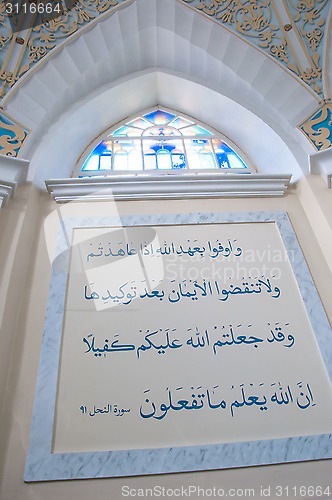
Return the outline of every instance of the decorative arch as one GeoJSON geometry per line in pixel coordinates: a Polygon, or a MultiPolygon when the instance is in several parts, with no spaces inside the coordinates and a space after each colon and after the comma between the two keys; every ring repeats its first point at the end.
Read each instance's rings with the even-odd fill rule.
{"type": "Polygon", "coordinates": [[[249,161],[237,146],[219,132],[201,123],[196,119],[161,106],[156,106],[138,115],[131,116],[111,127],[89,145],[81,156],[74,170],[73,175],[78,177],[105,176],[117,173],[143,171],[152,173],[158,171],[202,170],[207,171],[220,169],[226,172],[235,172],[248,173],[253,170],[249,161]]]}

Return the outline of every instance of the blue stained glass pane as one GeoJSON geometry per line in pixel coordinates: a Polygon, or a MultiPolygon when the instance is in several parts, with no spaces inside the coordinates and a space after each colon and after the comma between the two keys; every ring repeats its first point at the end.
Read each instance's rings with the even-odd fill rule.
{"type": "Polygon", "coordinates": [[[128,126],[132,126],[144,130],[149,127],[151,126],[151,124],[140,117],[140,118],[135,119],[127,123],[128,126]]]}
{"type": "Polygon", "coordinates": [[[228,152],[231,151],[230,149],[223,141],[219,140],[212,140],[219,168],[225,169],[230,168],[231,168],[229,163],[228,160],[228,152]]]}
{"type": "Polygon", "coordinates": [[[131,137],[135,136],[138,137],[142,134],[142,130],[137,128],[123,126],[114,131],[112,135],[115,137],[131,137]]]}
{"type": "Polygon", "coordinates": [[[142,170],[142,164],[140,144],[140,140],[131,140],[118,140],[114,142],[114,161],[113,170],[142,170]],[[138,156],[141,159],[138,162],[138,156]]]}
{"type": "Polygon", "coordinates": [[[111,134],[97,145],[85,161],[81,169],[87,175],[98,175],[98,171],[113,170],[170,170],[187,168],[194,169],[246,169],[250,173],[248,167],[232,148],[219,138],[215,138],[215,134],[190,120],[161,109],[158,109],[136,118],[119,127],[111,134]],[[187,137],[184,141],[181,137],[187,137]]]}
{"type": "Polygon", "coordinates": [[[149,149],[145,151],[144,152],[144,169],[147,170],[155,170],[157,167],[157,162],[156,153],[153,149],[149,149]]]}
{"type": "Polygon", "coordinates": [[[166,149],[160,149],[157,153],[157,169],[159,170],[172,169],[171,152],[166,149]]]}
{"type": "Polygon", "coordinates": [[[218,163],[219,168],[231,168],[231,167],[229,163],[227,154],[223,152],[221,153],[220,153],[216,151],[216,156],[218,163]]]}
{"type": "Polygon", "coordinates": [[[230,168],[240,169],[244,169],[247,168],[247,167],[241,159],[234,153],[232,153],[228,155],[228,159],[230,166],[230,168]]]}
{"type": "Polygon", "coordinates": [[[193,149],[189,149],[188,147],[186,153],[187,151],[188,168],[193,169],[200,169],[200,160],[198,152],[193,149]]]}
{"type": "Polygon", "coordinates": [[[191,122],[181,117],[178,117],[170,123],[171,126],[176,128],[179,129],[183,127],[187,127],[188,126],[193,125],[193,122],[191,122]]]}
{"type": "Polygon", "coordinates": [[[167,112],[159,109],[149,113],[142,116],[146,119],[157,125],[164,125],[176,117],[176,115],[167,112]]]}
{"type": "Polygon", "coordinates": [[[172,153],[172,169],[181,169],[186,168],[186,164],[185,157],[184,153],[179,150],[173,150],[172,153]]]}
{"type": "Polygon", "coordinates": [[[237,169],[241,168],[242,169],[247,167],[244,163],[234,151],[225,143],[221,140],[212,140],[219,168],[226,169],[236,168],[237,169]]]}
{"type": "Polygon", "coordinates": [[[121,127],[115,130],[112,135],[115,136],[127,136],[128,129],[129,128],[125,126],[121,126],[121,127]]]}
{"type": "Polygon", "coordinates": [[[83,171],[87,171],[94,170],[94,171],[99,169],[99,156],[100,155],[91,153],[83,165],[82,169],[81,170],[83,171]]]}
{"type": "Polygon", "coordinates": [[[184,141],[186,146],[186,149],[189,150],[191,149],[197,152],[198,152],[205,146],[209,145],[210,143],[210,141],[209,140],[201,139],[188,139],[184,141]]]}
{"type": "Polygon", "coordinates": [[[143,161],[141,147],[140,141],[133,141],[135,147],[129,151],[129,170],[143,170],[143,161]]]}
{"type": "Polygon", "coordinates": [[[95,154],[100,155],[106,152],[107,151],[111,151],[111,145],[105,141],[103,141],[99,143],[92,152],[91,154],[95,154]]]}
{"type": "MultiPolygon", "coordinates": [[[[98,170],[101,168],[103,169],[104,167],[100,167],[99,157],[102,155],[106,154],[107,155],[111,154],[111,143],[104,141],[103,141],[98,144],[90,154],[87,159],[84,163],[80,171],[98,170]]],[[[111,167],[106,167],[109,168],[111,167]]]]}
{"type": "Polygon", "coordinates": [[[126,151],[122,150],[118,150],[114,155],[114,167],[113,165],[114,170],[128,170],[128,154],[126,151]]]}
{"type": "Polygon", "coordinates": [[[184,151],[183,141],[179,139],[174,139],[176,140],[167,140],[163,142],[163,147],[168,150],[171,154],[172,169],[181,169],[186,168],[186,161],[184,151]]]}
{"type": "Polygon", "coordinates": [[[183,135],[178,130],[171,127],[166,127],[160,126],[162,127],[152,127],[144,131],[143,134],[145,136],[157,136],[161,137],[166,136],[171,136],[178,135],[176,136],[183,135]]]}
{"type": "Polygon", "coordinates": [[[211,150],[207,148],[202,148],[199,154],[201,164],[201,168],[206,169],[216,168],[215,162],[215,160],[213,154],[211,150]]]}
{"type": "Polygon", "coordinates": [[[192,169],[213,169],[217,167],[214,156],[210,140],[205,140],[193,139],[191,140],[185,140],[186,151],[189,165],[187,166],[192,169]]]}

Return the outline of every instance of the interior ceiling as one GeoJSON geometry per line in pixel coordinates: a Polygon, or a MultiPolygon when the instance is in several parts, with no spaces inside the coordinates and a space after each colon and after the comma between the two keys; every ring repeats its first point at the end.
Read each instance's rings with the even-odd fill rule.
{"type": "MultiPolygon", "coordinates": [[[[318,95],[323,98],[329,95],[328,71],[324,71],[326,63],[328,36],[324,36],[329,30],[329,20],[330,0],[174,0],[211,19],[257,48],[284,68],[297,76],[318,95]]],[[[30,72],[32,68],[51,53],[57,47],[67,42],[72,35],[86,28],[106,15],[128,6],[136,0],[77,0],[71,3],[71,9],[49,23],[42,14],[25,21],[19,34],[25,40],[19,51],[16,42],[17,34],[13,33],[13,24],[7,16],[0,14],[2,59],[1,79],[5,85],[5,90],[13,88],[22,77],[30,72]]],[[[144,19],[133,20],[130,28],[137,30],[144,19]]],[[[181,25],[181,19],[173,19],[174,25],[181,25]]],[[[183,37],[187,33],[183,29],[183,37]]],[[[171,13],[166,13],[168,19],[171,13]]]]}
{"type": "Polygon", "coordinates": [[[296,75],[319,95],[323,97],[329,94],[328,72],[324,70],[327,45],[328,41],[324,37],[325,33],[329,31],[329,18],[330,0],[260,0],[256,1],[230,0],[181,0],[231,30],[247,42],[252,44],[277,61],[286,69],[296,75]]]}
{"type": "Polygon", "coordinates": [[[19,46],[13,37],[3,42],[2,55],[4,62],[1,75],[6,93],[2,103],[6,114],[31,131],[18,153],[32,162],[31,176],[39,171],[39,178],[47,177],[45,169],[54,177],[69,176],[78,157],[88,143],[110,125],[132,114],[159,103],[196,117],[222,131],[246,151],[243,129],[256,145],[253,116],[262,121],[285,143],[299,163],[305,165],[303,153],[310,153],[314,149],[296,127],[320,105],[322,98],[329,98],[328,45],[330,38],[328,15],[330,2],[326,0],[249,0],[94,0],[78,0],[72,9],[56,23],[38,25],[33,30],[21,32],[25,45],[19,46]],[[229,98],[247,112],[239,113],[236,132],[233,121],[226,120],[223,108],[215,108],[216,94],[229,98]],[[168,89],[160,76],[140,82],[141,88],[131,84],[138,75],[153,74],[169,74],[168,89]],[[51,159],[53,170],[42,164],[43,153],[52,143],[58,167],[51,159]],[[198,87],[181,86],[180,81],[194,82],[213,93],[196,91],[198,87]],[[105,96],[95,110],[92,104],[99,95],[105,96]],[[283,28],[288,23],[293,27],[289,32],[283,28]],[[75,129],[70,119],[78,118],[75,129]],[[60,137],[62,156],[58,154],[60,137]]]}

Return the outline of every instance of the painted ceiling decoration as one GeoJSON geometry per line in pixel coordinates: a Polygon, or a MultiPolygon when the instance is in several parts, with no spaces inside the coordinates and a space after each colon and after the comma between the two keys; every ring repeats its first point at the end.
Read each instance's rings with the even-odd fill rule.
{"type": "MultiPolygon", "coordinates": [[[[322,66],[326,42],[329,36],[327,19],[331,5],[330,0],[176,0],[181,3],[216,22],[267,55],[287,71],[296,75],[316,96],[321,105],[305,123],[301,123],[298,127],[317,150],[325,149],[331,146],[332,134],[330,92],[322,66]]],[[[55,49],[61,45],[73,35],[105,15],[109,15],[119,8],[130,4],[135,0],[72,0],[71,8],[53,19],[47,19],[46,14],[35,14],[22,21],[20,17],[16,30],[13,21],[5,11],[5,2],[0,2],[0,84],[0,98],[4,98],[9,90],[15,89],[21,78],[55,49]]],[[[19,124],[0,111],[1,121],[1,134],[5,135],[0,144],[0,153],[7,155],[19,155],[20,148],[29,133],[23,126],[17,136],[19,124]]]]}
{"type": "Polygon", "coordinates": [[[328,82],[323,80],[327,75],[327,71],[323,74],[322,63],[324,56],[324,34],[327,29],[327,20],[331,4],[330,0],[180,0],[222,25],[266,53],[289,71],[295,74],[318,95],[322,102],[316,111],[303,123],[298,126],[317,151],[323,150],[332,146],[332,107],[328,82]],[[281,20],[286,18],[288,22],[283,24],[281,20]]]}
{"type": "Polygon", "coordinates": [[[324,96],[321,64],[323,52],[323,43],[324,29],[330,6],[330,0],[181,0],[229,29],[242,38],[275,59],[287,69],[296,74],[304,83],[312,88],[317,95],[324,96]],[[294,32],[300,45],[295,47],[290,37],[294,32]],[[303,51],[302,58],[298,57],[299,47],[303,51]],[[289,23],[283,24],[282,19],[286,16],[289,23]],[[308,65],[303,65],[304,60],[308,65]]]}
{"type": "Polygon", "coordinates": [[[299,129],[303,132],[312,144],[318,151],[327,149],[332,146],[332,105],[330,100],[328,103],[325,103],[321,106],[308,118],[301,124],[299,125],[299,129]]]}
{"type": "MultiPolygon", "coordinates": [[[[1,60],[2,66],[0,75],[0,79],[3,83],[2,95],[4,95],[8,89],[14,86],[17,81],[52,50],[66,40],[72,35],[100,17],[103,14],[114,10],[122,4],[131,2],[127,0],[74,0],[70,9],[62,11],[59,16],[49,19],[46,13],[37,13],[31,17],[28,26],[22,26],[22,31],[25,31],[22,41],[21,50],[18,56],[15,57],[14,47],[19,42],[13,29],[13,23],[5,13],[5,2],[1,2],[0,9],[0,38],[1,60]],[[13,69],[12,58],[16,64],[13,69]]],[[[21,17],[17,20],[17,24],[21,22],[23,11],[21,17]]]]}
{"type": "Polygon", "coordinates": [[[2,111],[0,114],[0,154],[13,157],[17,157],[20,150],[29,133],[27,129],[19,123],[13,120],[12,118],[2,111]]]}
{"type": "MultiPolygon", "coordinates": [[[[120,4],[131,3],[132,0],[74,0],[71,9],[62,12],[60,16],[50,20],[43,14],[36,14],[30,18],[29,24],[22,33],[24,37],[16,37],[15,25],[20,23],[22,19],[10,19],[5,10],[5,2],[0,1],[0,82],[3,86],[0,90],[0,98],[4,97],[9,89],[13,87],[31,68],[71,35],[77,32],[103,14],[116,9],[120,4]],[[17,44],[21,44],[21,49],[17,55],[17,44]]],[[[29,131],[0,109],[0,154],[8,156],[18,156],[21,148],[28,135],[29,131]]]]}

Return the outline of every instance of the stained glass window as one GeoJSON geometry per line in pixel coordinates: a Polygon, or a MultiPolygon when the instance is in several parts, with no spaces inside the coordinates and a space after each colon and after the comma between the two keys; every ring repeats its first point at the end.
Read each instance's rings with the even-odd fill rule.
{"type": "Polygon", "coordinates": [[[225,171],[240,171],[250,173],[250,169],[236,151],[215,131],[209,129],[192,119],[158,107],[158,108],[126,121],[111,129],[109,134],[100,141],[88,155],[80,168],[79,176],[110,175],[114,172],[157,171],[179,170],[183,169],[212,171],[217,169],[225,171]]]}

